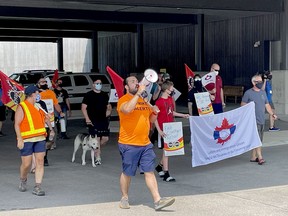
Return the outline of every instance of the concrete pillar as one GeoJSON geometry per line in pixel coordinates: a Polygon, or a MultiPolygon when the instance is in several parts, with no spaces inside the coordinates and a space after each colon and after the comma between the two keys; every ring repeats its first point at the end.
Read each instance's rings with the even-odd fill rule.
{"type": "Polygon", "coordinates": [[[91,72],[99,72],[98,61],[98,31],[94,31],[92,34],[91,42],[92,56],[92,65],[91,72]]]}
{"type": "Polygon", "coordinates": [[[280,24],[281,28],[281,37],[280,35],[281,41],[281,45],[282,49],[281,54],[282,54],[281,67],[280,65],[281,70],[285,70],[288,69],[288,57],[287,53],[288,47],[288,4],[287,2],[288,0],[284,0],[284,11],[282,14],[280,24]]]}
{"type": "Polygon", "coordinates": [[[63,38],[58,38],[57,43],[57,54],[58,70],[60,71],[64,71],[63,64],[63,38]]]}
{"type": "Polygon", "coordinates": [[[137,73],[143,73],[144,71],[144,45],[143,28],[143,24],[138,24],[137,27],[137,45],[136,62],[136,67],[137,73]]]}
{"type": "Polygon", "coordinates": [[[273,93],[272,97],[275,108],[276,115],[277,114],[288,114],[288,70],[274,70],[276,71],[272,71],[273,75],[272,82],[272,88],[273,90],[272,95],[273,93]]]}
{"type": "Polygon", "coordinates": [[[195,36],[195,65],[197,66],[196,70],[198,71],[202,71],[203,70],[204,54],[204,14],[201,14],[197,15],[197,22],[195,36]]]}

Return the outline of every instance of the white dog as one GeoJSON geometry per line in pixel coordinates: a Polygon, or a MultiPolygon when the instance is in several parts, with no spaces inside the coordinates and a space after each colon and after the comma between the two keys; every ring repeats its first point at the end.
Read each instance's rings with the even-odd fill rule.
{"type": "Polygon", "coordinates": [[[74,150],[72,158],[72,162],[76,161],[75,160],[75,155],[80,145],[82,146],[83,153],[82,154],[82,165],[86,165],[85,157],[86,155],[86,153],[89,149],[91,152],[92,166],[95,167],[96,167],[94,158],[95,156],[94,150],[99,149],[99,145],[100,145],[97,139],[97,136],[93,136],[86,134],[78,134],[75,139],[74,142],[74,150]]]}

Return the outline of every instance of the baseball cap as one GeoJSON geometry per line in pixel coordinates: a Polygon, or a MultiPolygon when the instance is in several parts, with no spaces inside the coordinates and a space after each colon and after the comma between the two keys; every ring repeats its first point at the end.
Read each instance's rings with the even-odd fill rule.
{"type": "Polygon", "coordinates": [[[35,85],[31,85],[27,87],[26,87],[24,91],[25,95],[32,95],[30,94],[37,92],[35,91],[39,91],[39,90],[35,85]]]}

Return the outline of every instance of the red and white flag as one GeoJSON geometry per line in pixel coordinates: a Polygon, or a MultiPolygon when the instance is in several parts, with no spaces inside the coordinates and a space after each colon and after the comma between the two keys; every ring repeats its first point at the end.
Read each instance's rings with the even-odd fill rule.
{"type": "Polygon", "coordinates": [[[183,64],[185,65],[185,69],[186,75],[188,86],[188,91],[189,91],[191,90],[193,86],[192,85],[193,79],[195,75],[193,71],[189,68],[187,64],[183,64]]]}
{"type": "Polygon", "coordinates": [[[15,81],[11,79],[5,74],[1,71],[0,72],[0,80],[2,87],[2,101],[4,105],[10,108],[15,111],[17,107],[17,106],[20,102],[24,101],[25,97],[24,92],[24,87],[15,81]]]}
{"type": "Polygon", "coordinates": [[[55,88],[56,86],[56,84],[55,86],[56,82],[59,78],[59,72],[57,68],[54,72],[54,74],[52,80],[52,87],[55,88]]]}
{"type": "Polygon", "coordinates": [[[125,80],[121,77],[113,70],[108,66],[107,65],[106,69],[111,78],[117,93],[118,97],[119,98],[123,96],[124,94],[124,86],[123,81],[125,80]]]}
{"type": "Polygon", "coordinates": [[[216,87],[215,82],[216,84],[216,74],[215,72],[211,72],[207,74],[202,77],[201,80],[203,86],[206,90],[210,92],[216,87]]]}

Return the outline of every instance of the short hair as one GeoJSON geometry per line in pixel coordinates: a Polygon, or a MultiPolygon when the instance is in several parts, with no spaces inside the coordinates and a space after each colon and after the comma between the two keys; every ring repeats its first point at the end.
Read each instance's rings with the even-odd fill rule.
{"type": "Polygon", "coordinates": [[[251,82],[253,83],[255,81],[256,77],[261,77],[262,80],[262,76],[261,75],[257,73],[257,75],[256,73],[253,77],[252,75],[251,82]]]}
{"type": "Polygon", "coordinates": [[[172,81],[168,80],[167,80],[165,81],[164,81],[161,87],[161,89],[163,92],[167,89],[168,89],[172,86],[174,85],[172,81]]]}
{"type": "Polygon", "coordinates": [[[94,78],[93,81],[93,83],[98,80],[102,81],[100,82],[103,83],[101,78],[94,78]]]}

